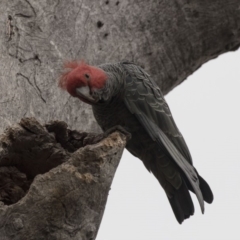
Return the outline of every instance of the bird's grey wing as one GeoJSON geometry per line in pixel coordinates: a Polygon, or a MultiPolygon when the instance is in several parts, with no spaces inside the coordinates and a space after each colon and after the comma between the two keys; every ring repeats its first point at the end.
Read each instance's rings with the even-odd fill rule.
{"type": "Polygon", "coordinates": [[[138,98],[143,98],[146,100],[145,104],[149,106],[152,111],[148,117],[159,126],[160,126],[162,130],[184,157],[188,162],[192,164],[192,158],[188,148],[184,139],[182,135],[178,129],[174,121],[168,106],[159,87],[157,85],[144,70],[130,62],[125,62],[125,67],[130,70],[131,74],[131,79],[128,78],[127,88],[129,89],[129,97],[131,96],[133,99],[138,98]],[[137,93],[135,95],[131,93],[137,93]],[[159,114],[155,114],[156,111],[159,114]]]}
{"type": "Polygon", "coordinates": [[[191,156],[186,144],[173,119],[168,106],[159,88],[156,84],[144,70],[133,64],[122,64],[127,74],[125,96],[124,101],[131,113],[135,114],[138,119],[154,141],[156,141],[159,145],[164,147],[177,164],[182,170],[191,184],[201,206],[202,212],[204,212],[204,206],[203,197],[199,185],[199,180],[192,164],[191,156]]]}

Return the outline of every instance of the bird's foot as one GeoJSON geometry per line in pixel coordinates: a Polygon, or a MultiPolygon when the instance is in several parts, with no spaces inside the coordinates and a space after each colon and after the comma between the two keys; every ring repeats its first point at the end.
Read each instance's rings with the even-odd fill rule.
{"type": "Polygon", "coordinates": [[[104,133],[97,134],[91,133],[90,133],[84,138],[83,142],[83,146],[95,144],[99,142],[105,138],[105,137],[104,133]]]}
{"type": "Polygon", "coordinates": [[[131,133],[129,132],[123,127],[119,125],[117,125],[105,131],[104,133],[106,137],[112,133],[116,131],[118,131],[126,136],[126,139],[127,141],[131,139],[131,133]]]}
{"type": "Polygon", "coordinates": [[[88,136],[84,138],[83,142],[83,146],[95,144],[99,142],[110,135],[112,133],[118,131],[126,136],[126,139],[127,141],[131,139],[131,133],[130,133],[121,126],[119,125],[118,125],[109,129],[103,133],[99,134],[92,134],[94,133],[88,134],[88,136]]]}

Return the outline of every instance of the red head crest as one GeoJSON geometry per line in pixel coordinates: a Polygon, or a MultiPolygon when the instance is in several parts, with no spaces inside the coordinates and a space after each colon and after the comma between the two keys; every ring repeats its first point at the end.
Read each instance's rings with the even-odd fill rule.
{"type": "Polygon", "coordinates": [[[103,87],[104,87],[107,77],[106,73],[101,69],[87,64],[83,61],[80,62],[75,61],[64,63],[64,67],[65,71],[61,76],[59,80],[59,86],[63,89],[67,90],[72,96],[77,97],[76,89],[81,87],[88,86],[90,90],[99,89],[103,87]]]}

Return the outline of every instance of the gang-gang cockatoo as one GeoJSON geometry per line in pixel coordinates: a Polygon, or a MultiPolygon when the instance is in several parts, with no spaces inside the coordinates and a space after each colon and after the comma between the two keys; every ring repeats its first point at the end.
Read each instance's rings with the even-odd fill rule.
{"type": "Polygon", "coordinates": [[[204,201],[211,203],[213,200],[213,195],[209,186],[206,182],[198,173],[194,167],[190,153],[183,137],[179,131],[173,119],[172,115],[160,89],[151,77],[140,67],[130,62],[122,62],[111,64],[104,64],[97,66],[92,66],[82,62],[70,62],[65,65],[66,70],[63,74],[60,79],[59,85],[71,95],[78,98],[82,101],[92,105],[92,109],[95,117],[102,130],[106,131],[116,126],[120,126],[132,135],[126,146],[127,150],[142,161],[147,169],[154,174],[164,190],[169,200],[171,206],[178,222],[182,223],[185,219],[190,217],[194,212],[194,208],[192,200],[189,193],[189,190],[195,193],[199,201],[202,212],[204,212],[204,201]]]}

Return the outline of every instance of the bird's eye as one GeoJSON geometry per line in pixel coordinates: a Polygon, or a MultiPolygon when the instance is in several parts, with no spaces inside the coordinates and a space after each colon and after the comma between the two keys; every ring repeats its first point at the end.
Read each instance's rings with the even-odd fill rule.
{"type": "Polygon", "coordinates": [[[88,79],[91,77],[87,74],[85,74],[85,77],[88,79]]]}

